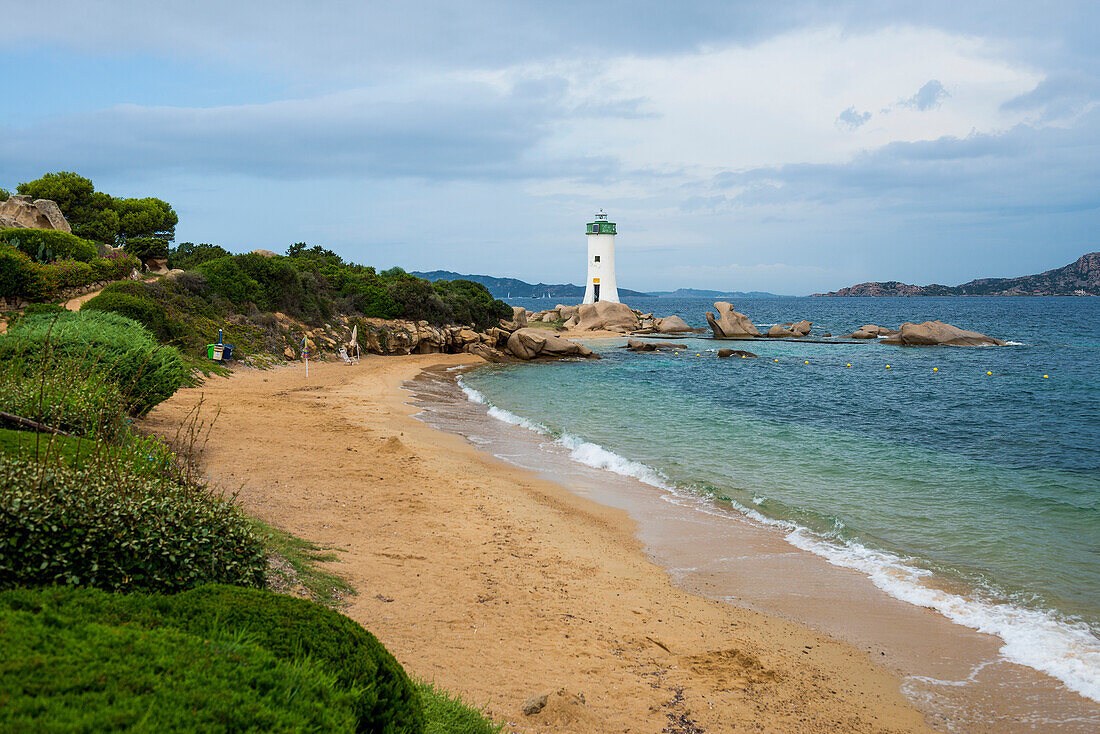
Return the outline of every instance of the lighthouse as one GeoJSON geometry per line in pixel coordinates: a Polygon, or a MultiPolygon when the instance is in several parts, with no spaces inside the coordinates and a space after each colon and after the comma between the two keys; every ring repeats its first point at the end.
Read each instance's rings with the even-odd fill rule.
{"type": "Polygon", "coordinates": [[[594,216],[594,221],[587,224],[587,278],[583,304],[590,304],[600,301],[619,303],[615,274],[615,266],[614,243],[616,231],[615,223],[607,221],[607,215],[602,209],[594,216]]]}

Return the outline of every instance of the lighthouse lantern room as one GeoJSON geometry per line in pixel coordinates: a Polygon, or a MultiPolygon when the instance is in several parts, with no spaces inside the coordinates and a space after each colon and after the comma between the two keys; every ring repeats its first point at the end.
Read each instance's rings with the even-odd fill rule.
{"type": "Polygon", "coordinates": [[[607,215],[602,209],[594,216],[594,221],[587,224],[587,251],[588,257],[586,287],[583,304],[591,304],[601,300],[619,303],[615,274],[615,260],[614,243],[616,231],[615,223],[607,221],[607,215]]]}

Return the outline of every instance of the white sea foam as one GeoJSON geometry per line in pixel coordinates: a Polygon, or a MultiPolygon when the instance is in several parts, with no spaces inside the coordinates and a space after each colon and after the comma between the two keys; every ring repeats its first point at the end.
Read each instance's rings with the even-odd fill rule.
{"type": "MultiPolygon", "coordinates": [[[[819,555],[832,564],[865,573],[879,589],[899,600],[936,611],[955,623],[997,636],[1005,642],[1000,651],[1007,660],[1044,672],[1062,682],[1070,689],[1092,700],[1100,701],[1100,642],[1085,623],[1061,619],[1052,611],[1027,609],[1006,603],[969,598],[930,586],[931,571],[910,565],[894,554],[869,548],[855,541],[838,542],[824,538],[808,529],[791,522],[768,517],[757,510],[732,502],[738,511],[755,522],[783,530],[786,541],[796,548],[819,555]]],[[[633,478],[665,491],[664,499],[677,504],[688,504],[700,511],[716,515],[723,514],[710,501],[680,489],[654,468],[564,432],[555,442],[568,450],[570,458],[585,465],[633,478]]],[[[488,405],[488,414],[494,418],[545,435],[551,434],[549,429],[491,404],[481,393],[467,386],[459,379],[458,384],[471,402],[488,405]]]]}
{"type": "Polygon", "coordinates": [[[1022,346],[1025,344],[1017,341],[1006,340],[1004,345],[1013,346],[1022,346]]]}
{"type": "Polygon", "coordinates": [[[645,483],[658,488],[667,489],[669,485],[665,477],[648,465],[628,459],[597,444],[585,441],[571,434],[565,433],[555,442],[570,450],[570,458],[588,466],[609,471],[624,476],[635,478],[645,483]]]}
{"type": "Polygon", "coordinates": [[[1070,689],[1095,701],[1100,701],[1100,643],[1085,623],[1066,621],[1049,611],[1026,609],[1006,603],[969,598],[932,587],[925,582],[932,572],[907,565],[902,559],[891,554],[870,549],[858,543],[837,544],[818,537],[805,528],[797,527],[785,537],[794,546],[817,554],[835,565],[860,571],[867,575],[876,586],[897,599],[934,610],[956,623],[999,637],[1005,642],[1000,651],[1006,659],[1044,672],[1061,681],[1070,689]]]}

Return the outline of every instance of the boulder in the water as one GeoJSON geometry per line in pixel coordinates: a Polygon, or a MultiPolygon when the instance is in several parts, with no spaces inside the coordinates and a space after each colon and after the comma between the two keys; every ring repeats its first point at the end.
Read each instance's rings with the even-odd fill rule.
{"type": "Polygon", "coordinates": [[[731,339],[756,337],[761,335],[748,317],[732,309],[731,303],[725,302],[715,302],[714,307],[718,312],[718,318],[708,311],[706,317],[715,338],[731,339]]]}
{"type": "Polygon", "coordinates": [[[927,321],[919,324],[911,323],[903,323],[898,334],[887,337],[881,341],[886,344],[913,346],[948,345],[955,346],[1001,346],[1007,344],[1003,340],[972,331],[965,330],[940,321],[927,321]]]}

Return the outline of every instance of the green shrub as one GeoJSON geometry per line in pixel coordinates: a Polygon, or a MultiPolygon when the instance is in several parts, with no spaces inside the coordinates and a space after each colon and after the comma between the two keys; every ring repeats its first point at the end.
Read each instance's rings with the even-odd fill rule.
{"type": "Polygon", "coordinates": [[[154,237],[136,237],[126,240],[124,247],[126,251],[142,262],[152,258],[167,258],[169,250],[168,244],[165,240],[154,237]]]}
{"type": "Polygon", "coordinates": [[[234,257],[230,256],[208,261],[198,266],[197,270],[206,277],[211,291],[225,298],[233,304],[239,306],[249,303],[257,303],[262,300],[263,292],[259,284],[245,273],[234,257]]]}
{"type": "Polygon", "coordinates": [[[355,692],[355,731],[382,734],[417,734],[423,731],[425,722],[419,693],[400,665],[369,631],[344,615],[312,602],[262,590],[220,585],[208,585],[170,596],[133,594],[115,595],[84,589],[17,589],[0,593],[0,608],[55,615],[67,619],[93,619],[103,624],[172,629],[211,640],[239,637],[267,650],[284,663],[309,659],[333,676],[342,688],[355,692]]]}
{"type": "Polygon", "coordinates": [[[34,420],[64,431],[90,437],[94,436],[109,440],[118,435],[127,422],[126,403],[117,385],[101,375],[90,374],[80,364],[69,361],[53,361],[48,369],[26,369],[19,359],[11,359],[0,368],[0,410],[34,420]]]}
{"type": "Polygon", "coordinates": [[[55,293],[62,288],[80,287],[85,286],[97,280],[92,265],[86,262],[74,260],[59,260],[44,265],[46,279],[51,291],[55,293]]]}
{"type": "Polygon", "coordinates": [[[205,243],[196,244],[189,242],[183,242],[168,252],[168,266],[173,269],[192,270],[199,265],[208,261],[225,257],[230,255],[229,251],[218,245],[205,243]]]}
{"type": "Polygon", "coordinates": [[[133,731],[178,732],[209,731],[236,732],[353,732],[355,691],[345,689],[317,664],[305,659],[287,661],[243,637],[208,639],[175,630],[106,625],[87,615],[29,608],[27,603],[0,606],[0,649],[4,650],[0,674],[0,728],[9,731],[64,732],[133,731]]]}
{"type": "Polygon", "coordinates": [[[196,634],[209,634],[215,624],[243,633],[284,660],[304,655],[320,663],[346,687],[363,691],[356,704],[359,721],[358,731],[382,734],[412,734],[423,729],[421,705],[416,689],[398,662],[370,632],[344,615],[309,601],[259,590],[227,586],[205,586],[173,597],[171,624],[196,634]]]}
{"type": "Polygon", "coordinates": [[[4,458],[0,460],[0,588],[62,584],[91,586],[108,590],[184,590],[210,581],[262,587],[267,563],[260,540],[253,534],[249,521],[231,502],[197,487],[112,472],[106,467],[71,468],[4,458]]]}
{"type": "Polygon", "coordinates": [[[154,406],[173,394],[180,386],[188,373],[176,349],[158,344],[151,333],[138,322],[116,314],[91,310],[78,312],[25,317],[9,328],[8,334],[0,336],[0,361],[21,358],[28,367],[43,365],[48,368],[51,355],[82,363],[88,370],[106,374],[120,387],[131,413],[142,417],[154,406]]]}
{"type": "Polygon", "coordinates": [[[116,313],[134,320],[143,325],[156,336],[159,341],[164,342],[170,341],[171,337],[165,309],[158,303],[146,297],[140,297],[118,292],[102,292],[81,305],[81,311],[96,311],[116,313]]]}
{"type": "Polygon", "coordinates": [[[0,241],[15,247],[40,262],[51,262],[57,260],[75,260],[87,263],[98,255],[94,244],[69,233],[55,230],[9,228],[0,230],[0,241]]]}
{"type": "Polygon", "coordinates": [[[434,290],[440,294],[453,315],[454,320],[458,323],[471,325],[482,331],[496,325],[501,318],[511,319],[512,308],[499,299],[495,299],[483,285],[469,280],[459,279],[454,281],[438,280],[433,285],[434,290]]]}
{"type": "Polygon", "coordinates": [[[24,316],[47,314],[53,314],[62,313],[66,310],[62,305],[55,303],[30,303],[23,311],[24,316]]]}
{"type": "Polygon", "coordinates": [[[34,262],[27,254],[0,242],[0,298],[20,298],[28,300],[40,300],[49,295],[49,287],[45,275],[45,266],[34,262]]]}
{"type": "Polygon", "coordinates": [[[93,259],[91,263],[95,276],[95,280],[119,280],[129,277],[134,270],[140,270],[141,264],[136,257],[120,251],[108,251],[105,256],[93,259]]]}

